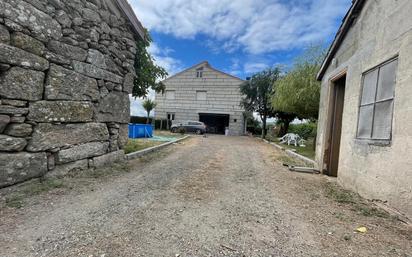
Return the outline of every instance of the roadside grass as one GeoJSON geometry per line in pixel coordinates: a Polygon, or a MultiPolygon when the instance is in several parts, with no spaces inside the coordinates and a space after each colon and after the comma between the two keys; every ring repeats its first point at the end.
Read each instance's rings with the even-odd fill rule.
{"type": "Polygon", "coordinates": [[[171,133],[170,131],[166,130],[155,130],[154,133],[155,136],[159,136],[172,137],[178,138],[182,137],[182,135],[178,133],[171,133]]]}
{"type": "Polygon", "coordinates": [[[297,158],[290,156],[285,153],[282,153],[282,155],[275,158],[280,162],[280,163],[289,165],[293,166],[297,166],[308,167],[309,165],[303,161],[297,158]]]}
{"type": "Polygon", "coordinates": [[[113,163],[113,164],[106,167],[97,168],[93,169],[89,169],[78,173],[73,177],[80,178],[92,178],[94,179],[112,176],[128,172],[130,172],[130,168],[127,162],[123,162],[125,163],[113,163]]]}
{"type": "Polygon", "coordinates": [[[155,130],[153,134],[155,138],[156,137],[163,137],[167,140],[162,141],[160,140],[152,140],[147,138],[129,139],[128,142],[124,148],[124,150],[126,154],[142,150],[151,147],[159,145],[164,143],[168,141],[167,139],[172,140],[181,138],[185,135],[183,135],[176,133],[171,133],[170,131],[164,130],[155,130]]]}
{"type": "Polygon", "coordinates": [[[10,208],[18,209],[22,208],[30,197],[39,195],[58,189],[66,189],[70,190],[79,185],[88,185],[95,182],[98,179],[109,178],[130,171],[129,163],[115,163],[109,166],[100,168],[74,172],[63,178],[59,179],[55,178],[39,179],[35,179],[19,185],[17,185],[11,188],[12,192],[5,192],[3,197],[1,197],[4,202],[0,204],[10,208]]]}
{"type": "Polygon", "coordinates": [[[39,181],[33,181],[23,185],[16,191],[5,197],[5,206],[12,208],[19,208],[23,207],[25,199],[29,196],[39,195],[44,192],[47,192],[54,189],[66,187],[65,186],[62,179],[46,179],[39,181]]]}
{"type": "Polygon", "coordinates": [[[279,138],[273,137],[268,137],[268,140],[277,144],[283,147],[288,150],[292,150],[297,153],[304,156],[309,158],[313,160],[315,159],[314,138],[309,138],[305,143],[305,147],[295,146],[293,145],[281,144],[279,138]]]}
{"type": "Polygon", "coordinates": [[[390,218],[392,216],[387,212],[374,206],[369,203],[363,198],[357,194],[348,190],[343,189],[343,188],[336,184],[331,182],[326,182],[324,188],[324,193],[326,197],[331,199],[341,204],[350,205],[352,210],[357,213],[363,216],[370,217],[390,218]]]}
{"type": "Polygon", "coordinates": [[[147,139],[141,138],[143,139],[129,139],[128,142],[124,148],[124,150],[126,154],[134,152],[162,144],[165,142],[157,141],[152,141],[147,139]]]}

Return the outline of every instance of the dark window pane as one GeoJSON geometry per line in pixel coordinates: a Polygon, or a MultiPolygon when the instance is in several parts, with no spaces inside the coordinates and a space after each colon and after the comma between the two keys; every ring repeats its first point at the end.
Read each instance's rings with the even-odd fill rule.
{"type": "Polygon", "coordinates": [[[364,75],[363,85],[362,96],[361,105],[367,104],[375,102],[376,87],[377,83],[378,73],[378,69],[375,69],[375,70],[368,73],[364,75]]]}
{"type": "Polygon", "coordinates": [[[373,105],[366,105],[368,106],[364,106],[360,107],[359,113],[358,132],[358,137],[361,138],[371,138],[372,127],[373,109],[373,105]]]}
{"type": "Polygon", "coordinates": [[[390,139],[391,137],[392,111],[393,113],[393,100],[389,100],[391,101],[379,102],[381,103],[376,103],[375,108],[375,113],[373,129],[373,139],[390,139]]]}
{"type": "Polygon", "coordinates": [[[394,90],[396,77],[397,64],[397,60],[395,60],[385,65],[380,68],[379,77],[378,88],[377,97],[377,101],[386,99],[391,98],[393,98],[394,94],[394,90]]]}

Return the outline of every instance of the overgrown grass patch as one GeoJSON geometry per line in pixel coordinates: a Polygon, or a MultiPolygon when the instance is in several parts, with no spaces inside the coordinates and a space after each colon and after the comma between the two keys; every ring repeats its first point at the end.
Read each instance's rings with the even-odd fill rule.
{"type": "Polygon", "coordinates": [[[278,138],[269,138],[269,141],[275,142],[276,144],[280,145],[286,149],[288,150],[292,150],[297,153],[313,160],[315,159],[315,153],[314,142],[313,138],[309,138],[305,143],[305,147],[295,146],[293,145],[281,144],[278,138]]]}
{"type": "Polygon", "coordinates": [[[275,158],[283,164],[285,164],[293,166],[302,166],[304,167],[308,166],[305,162],[297,158],[293,157],[290,156],[285,153],[284,153],[280,156],[275,158]]]}
{"type": "Polygon", "coordinates": [[[326,196],[333,199],[334,200],[339,203],[351,204],[355,204],[359,197],[354,193],[348,190],[339,187],[339,186],[332,183],[327,183],[325,189],[326,196]]]}
{"type": "Polygon", "coordinates": [[[157,141],[153,141],[146,139],[129,139],[128,142],[125,147],[124,150],[126,154],[138,151],[151,147],[159,145],[165,142],[157,141]]]}
{"type": "Polygon", "coordinates": [[[41,180],[33,181],[23,185],[17,190],[9,195],[5,196],[5,203],[7,207],[14,208],[19,208],[23,207],[25,199],[30,196],[38,195],[44,192],[47,192],[54,189],[66,187],[65,186],[62,179],[45,179],[41,180]]]}
{"type": "Polygon", "coordinates": [[[100,178],[123,173],[128,172],[130,172],[130,168],[128,164],[126,162],[124,163],[114,163],[108,167],[104,167],[86,170],[83,174],[80,175],[80,177],[93,178],[100,178]]]}
{"type": "Polygon", "coordinates": [[[325,190],[324,190],[326,197],[330,198],[337,202],[342,204],[351,205],[351,209],[355,212],[361,215],[368,217],[372,217],[389,218],[391,214],[381,209],[373,206],[360,196],[357,194],[348,190],[346,190],[334,183],[329,182],[325,184],[325,190]]]}

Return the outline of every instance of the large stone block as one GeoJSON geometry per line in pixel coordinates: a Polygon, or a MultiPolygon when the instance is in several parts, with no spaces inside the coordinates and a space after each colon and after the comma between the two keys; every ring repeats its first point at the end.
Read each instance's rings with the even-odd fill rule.
{"type": "Polygon", "coordinates": [[[0,43],[0,63],[4,63],[14,65],[25,67],[37,70],[43,71],[49,68],[49,64],[47,60],[29,52],[23,50],[6,44],[0,43]]]}
{"type": "Polygon", "coordinates": [[[85,61],[87,57],[87,51],[79,47],[74,46],[70,45],[57,41],[50,41],[48,45],[48,48],[50,51],[68,58],[72,60],[85,61]]]}
{"type": "Polygon", "coordinates": [[[68,149],[65,149],[58,152],[57,159],[57,163],[65,163],[88,158],[97,156],[102,155],[106,153],[109,146],[109,142],[90,142],[92,143],[88,143],[74,146],[68,149]]]}
{"type": "Polygon", "coordinates": [[[36,126],[32,135],[32,138],[29,142],[26,150],[34,152],[67,146],[97,141],[108,141],[109,137],[107,126],[101,123],[90,123],[68,124],[59,124],[41,123],[36,126]]]}
{"type": "Polygon", "coordinates": [[[27,141],[23,138],[17,138],[5,135],[1,135],[0,133],[0,151],[12,152],[15,151],[22,151],[27,144],[27,141]]]}
{"type": "Polygon", "coordinates": [[[123,149],[127,143],[128,141],[128,134],[129,130],[128,128],[128,124],[121,124],[119,130],[118,144],[121,150],[122,149],[123,149]]]}
{"type": "Polygon", "coordinates": [[[6,115],[0,115],[0,133],[4,133],[3,132],[6,127],[10,122],[10,116],[6,115]]]}
{"type": "Polygon", "coordinates": [[[42,56],[44,52],[45,48],[44,44],[40,41],[33,38],[25,34],[18,32],[16,32],[11,35],[11,44],[14,46],[22,49],[37,55],[42,56]]]}
{"type": "Polygon", "coordinates": [[[18,67],[14,67],[5,72],[0,78],[0,96],[13,99],[29,100],[33,101],[42,99],[43,93],[44,73],[42,72],[25,69],[18,67]]]}
{"type": "Polygon", "coordinates": [[[106,60],[105,55],[100,52],[100,51],[93,49],[89,49],[88,53],[87,62],[93,65],[103,69],[107,69],[106,60]]]}
{"type": "Polygon", "coordinates": [[[47,172],[47,160],[46,153],[4,153],[0,154],[0,187],[8,186],[31,179],[31,178],[40,177],[47,172]]]}
{"type": "Polygon", "coordinates": [[[87,122],[92,121],[93,117],[93,104],[90,102],[80,101],[40,101],[36,102],[30,103],[29,108],[28,120],[39,122],[62,122],[66,123],[71,122],[87,122]]]}
{"type": "Polygon", "coordinates": [[[101,22],[101,18],[99,14],[96,12],[90,9],[85,8],[85,9],[82,10],[82,15],[85,20],[88,21],[96,23],[100,23],[101,22]]]}
{"type": "Polygon", "coordinates": [[[111,122],[128,123],[130,120],[130,102],[128,94],[120,92],[113,91],[106,96],[102,99],[101,99],[98,107],[97,120],[103,122],[111,122]]]}
{"type": "Polygon", "coordinates": [[[133,73],[130,73],[126,74],[124,79],[123,86],[123,91],[129,94],[131,94],[133,89],[135,76],[133,73]]]}
{"type": "Polygon", "coordinates": [[[29,137],[32,132],[32,125],[25,123],[15,123],[8,125],[5,131],[4,130],[4,134],[6,134],[10,136],[19,137],[29,137]]]}
{"type": "Polygon", "coordinates": [[[101,79],[121,84],[123,82],[123,78],[113,73],[97,67],[93,65],[86,63],[75,61],[73,61],[72,64],[74,70],[78,72],[87,76],[99,79],[101,79]]]}
{"type": "Polygon", "coordinates": [[[2,25],[0,25],[0,43],[6,43],[6,44],[10,43],[10,34],[6,27],[5,27],[2,25]]]}
{"type": "Polygon", "coordinates": [[[6,105],[0,105],[0,114],[15,115],[23,115],[28,113],[28,108],[20,108],[12,106],[6,105]]]}
{"type": "Polygon", "coordinates": [[[61,27],[59,23],[47,14],[40,10],[36,8],[32,5],[24,1],[18,0],[2,0],[0,3],[0,16],[8,19],[28,29],[34,35],[42,41],[46,41],[51,38],[55,39],[59,39],[62,35],[61,31],[61,27]]]}
{"type": "Polygon", "coordinates": [[[46,177],[55,177],[60,178],[65,176],[72,172],[83,170],[86,170],[88,167],[88,160],[86,159],[84,160],[80,160],[78,161],[65,164],[63,164],[55,166],[53,170],[46,174],[46,177]]]}
{"type": "Polygon", "coordinates": [[[114,163],[122,162],[126,160],[125,154],[123,150],[119,150],[114,152],[113,152],[100,156],[93,158],[93,163],[94,167],[98,168],[113,164],[114,163]]]}
{"type": "Polygon", "coordinates": [[[17,107],[26,107],[27,105],[27,101],[18,100],[6,99],[1,99],[1,104],[5,105],[9,105],[17,107]]]}
{"type": "Polygon", "coordinates": [[[88,77],[76,72],[64,68],[56,65],[52,64],[49,71],[47,78],[45,90],[45,98],[51,100],[90,100],[95,101],[99,99],[99,92],[98,85],[96,80],[88,77]]]}

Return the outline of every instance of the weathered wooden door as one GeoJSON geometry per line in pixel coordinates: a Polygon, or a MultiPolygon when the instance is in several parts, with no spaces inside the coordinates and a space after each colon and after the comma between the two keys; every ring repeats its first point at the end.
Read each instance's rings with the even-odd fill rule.
{"type": "Polygon", "coordinates": [[[331,105],[332,110],[330,132],[328,161],[327,164],[327,171],[329,176],[337,177],[338,174],[339,158],[341,140],[342,124],[343,110],[344,106],[345,88],[346,76],[343,76],[333,83],[332,94],[332,101],[331,105]]]}

